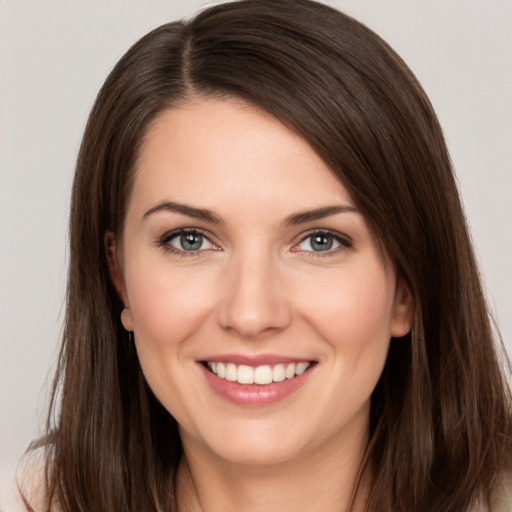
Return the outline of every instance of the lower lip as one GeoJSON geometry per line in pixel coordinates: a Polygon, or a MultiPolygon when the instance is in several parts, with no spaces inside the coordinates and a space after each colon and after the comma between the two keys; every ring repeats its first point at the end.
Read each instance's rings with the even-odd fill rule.
{"type": "Polygon", "coordinates": [[[199,364],[209,384],[214,391],[222,397],[238,405],[257,406],[274,404],[284,399],[296,391],[305,384],[311,373],[311,366],[307,371],[300,375],[283,381],[266,385],[259,385],[255,384],[249,385],[241,384],[220,378],[208,370],[203,364],[199,364]]]}

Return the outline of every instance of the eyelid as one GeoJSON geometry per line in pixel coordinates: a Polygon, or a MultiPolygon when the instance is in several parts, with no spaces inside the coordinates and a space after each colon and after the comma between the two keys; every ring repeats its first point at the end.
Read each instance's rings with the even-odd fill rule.
{"type": "Polygon", "coordinates": [[[166,232],[156,240],[156,245],[172,253],[183,256],[199,256],[206,251],[215,250],[220,250],[220,246],[213,241],[211,235],[203,229],[191,227],[185,227],[181,228],[177,228],[166,232]],[[200,235],[210,243],[212,247],[191,251],[182,250],[170,244],[170,241],[178,237],[187,234],[195,234],[200,235]]]}
{"type": "Polygon", "coordinates": [[[310,256],[326,256],[335,254],[339,252],[349,250],[353,248],[353,240],[348,235],[329,229],[316,228],[301,234],[299,240],[294,243],[291,249],[292,252],[301,252],[306,253],[310,256]],[[331,235],[340,245],[336,248],[323,251],[312,251],[299,249],[298,247],[302,242],[315,235],[331,235]]]}

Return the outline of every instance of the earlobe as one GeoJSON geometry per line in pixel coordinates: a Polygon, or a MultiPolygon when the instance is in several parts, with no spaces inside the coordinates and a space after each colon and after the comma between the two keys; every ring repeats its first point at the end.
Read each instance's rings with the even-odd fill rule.
{"type": "Polygon", "coordinates": [[[121,268],[119,260],[118,247],[114,233],[111,231],[106,231],[104,238],[105,249],[109,272],[110,278],[112,283],[124,305],[127,307],[128,305],[127,297],[123,274],[121,268]]]}
{"type": "Polygon", "coordinates": [[[121,322],[123,326],[126,331],[131,332],[133,331],[133,322],[131,312],[128,308],[125,308],[121,313],[121,322]]]}
{"type": "Polygon", "coordinates": [[[398,278],[395,294],[391,327],[391,337],[402,337],[409,333],[412,327],[414,318],[414,302],[412,294],[409,287],[402,278],[398,278]]]}

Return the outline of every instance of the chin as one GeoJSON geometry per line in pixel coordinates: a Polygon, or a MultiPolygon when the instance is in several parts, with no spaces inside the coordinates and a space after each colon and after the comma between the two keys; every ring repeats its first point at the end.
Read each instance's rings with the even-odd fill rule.
{"type": "MultiPolygon", "coordinates": [[[[293,432],[288,423],[286,427],[279,426],[257,421],[241,422],[237,421],[228,426],[224,426],[217,428],[210,428],[205,435],[194,435],[195,442],[214,457],[232,464],[253,465],[257,466],[282,464],[296,459],[304,450],[307,444],[300,432],[293,432]]],[[[187,436],[187,441],[191,440],[187,433],[182,432],[182,436],[187,436]]]]}
{"type": "Polygon", "coordinates": [[[273,441],[248,443],[247,441],[243,443],[234,443],[227,447],[219,448],[218,455],[227,462],[234,464],[259,466],[278,465],[293,461],[297,456],[299,451],[297,448],[280,445],[273,441]]]}

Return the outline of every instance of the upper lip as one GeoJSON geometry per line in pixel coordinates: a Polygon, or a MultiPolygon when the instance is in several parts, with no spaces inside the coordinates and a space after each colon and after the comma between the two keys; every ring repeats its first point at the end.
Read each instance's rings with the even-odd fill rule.
{"type": "Polygon", "coordinates": [[[232,363],[238,365],[245,365],[255,367],[266,365],[286,364],[290,363],[311,362],[314,360],[306,357],[297,357],[274,354],[245,355],[241,354],[217,354],[202,358],[198,361],[203,362],[215,362],[232,363]]]}

